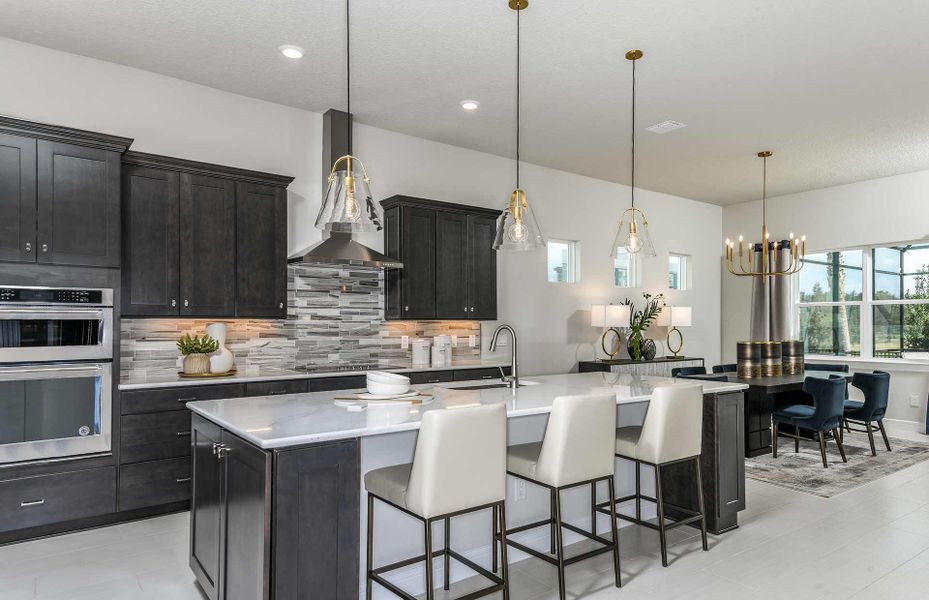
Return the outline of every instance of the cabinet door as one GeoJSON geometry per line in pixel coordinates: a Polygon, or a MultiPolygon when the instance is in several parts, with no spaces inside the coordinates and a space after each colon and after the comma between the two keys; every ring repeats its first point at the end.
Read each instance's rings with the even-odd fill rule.
{"type": "Polygon", "coordinates": [[[745,500],[744,419],[743,413],[744,398],[742,393],[718,394],[715,414],[718,445],[716,455],[718,478],[715,492],[718,499],[718,516],[722,518],[736,518],[737,513],[745,508],[745,500]]]}
{"type": "Polygon", "coordinates": [[[231,180],[186,174],[180,175],[180,264],[181,316],[233,316],[235,308],[235,193],[234,184],[231,180]]]}
{"type": "Polygon", "coordinates": [[[338,600],[357,600],[359,587],[359,521],[360,459],[357,439],[280,452],[275,456],[274,511],[274,555],[289,559],[276,561],[274,576],[274,597],[338,600]]]}
{"type": "Polygon", "coordinates": [[[221,443],[221,431],[219,427],[195,415],[192,415],[191,436],[192,458],[192,478],[190,528],[190,558],[189,565],[209,600],[219,600],[220,565],[223,529],[222,524],[222,487],[221,466],[213,447],[221,443]]]}
{"type": "MultiPolygon", "coordinates": [[[[271,455],[223,430],[222,439],[225,449],[222,460],[224,473],[223,526],[223,550],[221,559],[220,598],[231,600],[260,600],[270,598],[270,559],[271,455]]],[[[281,598],[300,596],[277,596],[281,598]]]]}
{"type": "Polygon", "coordinates": [[[123,171],[123,237],[122,288],[123,316],[177,316],[179,312],[179,178],[178,172],[127,165],[123,171]]]}
{"type": "MultiPolygon", "coordinates": [[[[385,320],[397,320],[403,318],[402,291],[401,287],[403,274],[403,269],[388,269],[385,273],[385,320]]],[[[394,207],[385,211],[384,245],[385,253],[388,257],[402,261],[403,257],[401,251],[401,207],[394,207]]]]}
{"type": "Polygon", "coordinates": [[[120,155],[116,152],[74,145],[38,140],[37,145],[37,261],[43,263],[107,267],[118,267],[120,262],[120,155]]]}
{"type": "Polygon", "coordinates": [[[469,217],[464,213],[457,213],[437,211],[436,216],[435,292],[436,312],[435,317],[439,319],[470,319],[470,297],[468,281],[468,225],[469,217]]]}
{"type": "Polygon", "coordinates": [[[0,261],[36,262],[36,143],[34,139],[4,134],[0,134],[0,261]]]}
{"type": "Polygon", "coordinates": [[[494,239],[496,226],[496,219],[490,216],[476,215],[469,215],[469,243],[468,262],[470,271],[468,289],[470,293],[469,313],[470,318],[492,320],[497,318],[497,283],[496,252],[492,247],[494,239]]]}
{"type": "Polygon", "coordinates": [[[236,189],[236,228],[235,232],[237,252],[236,277],[236,315],[240,317],[286,317],[286,258],[287,222],[286,189],[247,183],[238,183],[236,189]]]}
{"type": "Polygon", "coordinates": [[[436,212],[431,209],[403,206],[401,210],[401,250],[403,266],[401,277],[401,288],[402,304],[401,319],[434,319],[436,315],[436,265],[435,261],[436,243],[435,237],[436,229],[436,212]]]}

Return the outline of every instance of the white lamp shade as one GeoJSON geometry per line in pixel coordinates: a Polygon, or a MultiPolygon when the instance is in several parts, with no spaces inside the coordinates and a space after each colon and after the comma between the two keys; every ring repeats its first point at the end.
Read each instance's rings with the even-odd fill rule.
{"type": "Polygon", "coordinates": [[[671,307],[670,317],[672,326],[677,327],[688,327],[692,325],[692,307],[676,306],[671,307]]]}
{"type": "Polygon", "coordinates": [[[591,325],[594,327],[629,327],[630,323],[631,314],[629,306],[625,305],[591,305],[591,325]]]}
{"type": "Polygon", "coordinates": [[[591,326],[596,327],[605,327],[606,319],[605,312],[606,314],[606,309],[605,305],[591,305],[591,326]]]}
{"type": "Polygon", "coordinates": [[[661,327],[669,327],[671,324],[671,308],[666,306],[665,306],[657,316],[654,321],[654,325],[661,327]]]}

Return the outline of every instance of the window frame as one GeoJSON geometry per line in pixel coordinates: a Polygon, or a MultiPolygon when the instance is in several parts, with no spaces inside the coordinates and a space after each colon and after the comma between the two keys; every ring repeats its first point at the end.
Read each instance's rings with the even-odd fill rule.
{"type": "Polygon", "coordinates": [[[548,238],[546,242],[546,282],[551,284],[568,285],[579,283],[581,278],[580,259],[580,242],[576,240],[569,240],[554,238],[548,238]],[[549,255],[550,245],[554,243],[568,246],[569,250],[568,255],[567,270],[565,281],[550,280],[549,255]]]}
{"type": "Polygon", "coordinates": [[[628,267],[627,278],[629,285],[624,286],[616,284],[616,257],[613,261],[613,287],[617,289],[634,289],[641,288],[640,273],[640,253],[630,253],[621,247],[617,249],[617,254],[622,251],[628,258],[628,267]]]}
{"type": "Polygon", "coordinates": [[[668,289],[672,291],[688,291],[693,288],[691,274],[691,263],[692,259],[691,255],[675,252],[669,252],[668,257],[667,270],[667,274],[669,278],[668,283],[668,289]],[[671,287],[670,282],[670,262],[673,257],[677,257],[679,261],[678,287],[671,287]]]}

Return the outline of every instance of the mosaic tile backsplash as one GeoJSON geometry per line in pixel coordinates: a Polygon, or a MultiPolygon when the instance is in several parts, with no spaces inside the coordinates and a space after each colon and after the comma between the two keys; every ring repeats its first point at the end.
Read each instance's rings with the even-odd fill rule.
{"type": "MultiPolygon", "coordinates": [[[[426,338],[444,334],[458,336],[458,346],[453,349],[453,359],[480,359],[480,323],[476,321],[383,321],[384,281],[382,271],[290,265],[288,269],[288,318],[275,320],[242,319],[222,320],[228,327],[226,345],[234,353],[238,367],[267,366],[296,370],[324,370],[328,367],[375,364],[383,368],[410,366],[411,349],[401,349],[401,337],[426,338]],[[476,336],[475,348],[468,345],[470,335],[476,336]]],[[[217,319],[146,319],[122,319],[120,363],[122,382],[161,376],[176,372],[178,356],[175,343],[183,333],[203,334],[208,323],[221,321],[217,319]]]]}

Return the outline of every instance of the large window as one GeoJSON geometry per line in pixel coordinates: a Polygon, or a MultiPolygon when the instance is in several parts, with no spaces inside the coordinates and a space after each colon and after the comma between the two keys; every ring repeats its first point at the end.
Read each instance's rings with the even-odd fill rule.
{"type": "Polygon", "coordinates": [[[808,255],[798,277],[797,312],[801,335],[808,355],[861,356],[868,358],[913,359],[929,359],[929,245],[910,245],[902,244],[863,248],[808,255]]]}
{"type": "Polygon", "coordinates": [[[547,246],[548,259],[547,263],[548,281],[556,283],[576,283],[579,279],[578,257],[577,242],[549,239],[547,246]]]}

